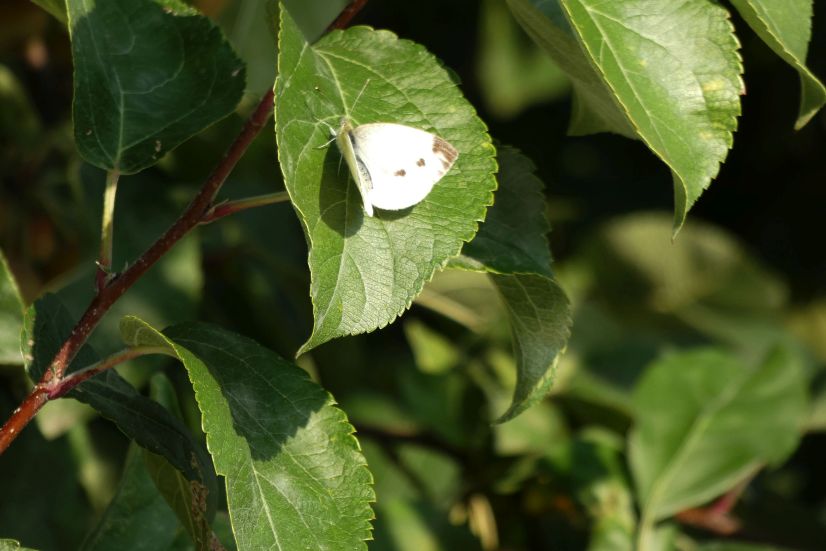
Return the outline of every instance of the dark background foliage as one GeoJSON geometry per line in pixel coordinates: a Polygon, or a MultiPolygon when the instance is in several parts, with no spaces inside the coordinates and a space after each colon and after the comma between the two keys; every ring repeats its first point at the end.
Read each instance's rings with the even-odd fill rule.
{"type": "MultiPolygon", "coordinates": [[[[71,56],[65,27],[25,0],[0,4],[0,62],[20,85],[19,91],[0,73],[0,242],[29,302],[45,290],[59,290],[76,313],[92,293],[91,264],[95,253],[103,174],[79,161],[71,140],[71,56]]],[[[454,71],[496,140],[518,147],[535,163],[547,189],[551,248],[560,267],[597,241],[599,229],[612,218],[637,211],[672,209],[672,183],[668,169],[639,143],[611,135],[566,137],[571,98],[564,89],[512,116],[502,117],[490,103],[479,74],[479,45],[487,38],[478,19],[481,3],[474,0],[399,2],[372,0],[354,22],[387,29],[424,45],[454,71]]],[[[742,43],[747,91],[732,151],[717,177],[689,214],[689,220],[704,220],[727,230],[786,284],[793,308],[826,299],[826,257],[822,243],[826,230],[826,117],[821,113],[799,132],[793,129],[799,94],[798,75],[763,44],[735,14],[733,22],[742,43]]],[[[196,318],[219,323],[291,357],[311,329],[305,242],[290,206],[276,205],[243,214],[203,229],[196,243],[182,246],[178,261],[199,263],[203,273],[180,275],[172,262],[142,288],[133,289],[127,310],[145,308],[165,323],[196,318]]],[[[304,364],[341,403],[367,442],[404,466],[404,451],[393,438],[437,451],[462,466],[461,496],[485,490],[507,470],[491,448],[491,430],[480,414],[484,399],[480,390],[451,376],[424,376],[417,369],[400,323],[374,334],[325,344],[304,364]],[[403,422],[391,428],[372,425],[365,394],[395,396],[413,417],[408,423],[427,428],[406,440],[403,422]]],[[[119,198],[115,268],[134,257],[175,217],[240,126],[242,118],[234,115],[185,144],[159,166],[123,181],[119,198]]],[[[745,497],[741,511],[750,537],[810,549],[826,532],[816,517],[826,511],[825,437],[817,431],[806,436],[794,456],[782,468],[761,475],[745,497]]],[[[18,489],[62,501],[61,509],[92,512],[104,506],[117,478],[127,443],[109,423],[96,419],[82,436],[95,444],[87,449],[62,439],[50,443],[50,455],[64,457],[58,464],[26,467],[55,476],[38,489],[18,489]],[[59,476],[90,460],[97,461],[101,489],[84,493],[59,476]],[[71,448],[87,450],[87,457],[69,457],[71,448]]],[[[497,497],[493,502],[503,543],[537,549],[552,540],[561,548],[580,548],[587,538],[583,515],[562,478],[545,472],[553,484],[497,497]]],[[[247,34],[232,1],[204,0],[198,6],[217,19],[250,65],[249,104],[266,88],[275,56],[254,51],[272,43],[265,28],[247,34]]],[[[0,536],[26,535],[43,548],[60,548],[58,533],[75,542],[83,535],[76,522],[62,527],[57,512],[34,502],[0,520],[0,536]],[[56,523],[43,531],[16,519],[48,518],[56,523]]],[[[228,183],[225,196],[238,197],[280,189],[272,132],[263,132],[228,183]]],[[[625,429],[628,421],[564,398],[557,401],[566,423],[572,428],[595,423],[625,429]]],[[[813,74],[826,78],[826,3],[815,2],[814,28],[808,61],[813,74]]],[[[21,383],[12,370],[0,367],[5,383],[0,410],[4,415],[19,400],[21,383]]],[[[0,461],[0,468],[9,469],[29,448],[46,450],[47,443],[33,433],[0,461]]],[[[416,306],[409,315],[459,339],[462,329],[416,306]]],[[[464,541],[441,516],[432,523],[449,540],[464,541]]],[[[133,380],[139,384],[155,366],[146,361],[131,369],[133,380]]],[[[186,380],[181,371],[166,369],[185,394],[186,380]]],[[[104,350],[113,331],[104,326],[98,340],[104,350]]],[[[199,426],[191,402],[192,427],[199,426]]],[[[386,529],[379,518],[378,541],[386,529]]]]}

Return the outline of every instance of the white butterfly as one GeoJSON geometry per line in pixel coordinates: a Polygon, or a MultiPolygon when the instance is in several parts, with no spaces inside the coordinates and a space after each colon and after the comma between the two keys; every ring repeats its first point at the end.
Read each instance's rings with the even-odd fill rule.
{"type": "Polygon", "coordinates": [[[417,204],[427,196],[434,186],[452,167],[458,156],[457,150],[445,140],[429,132],[405,125],[390,123],[373,123],[354,126],[344,117],[335,136],[338,147],[347,164],[361,194],[365,211],[368,216],[373,216],[373,207],[388,210],[401,210],[417,204]]]}

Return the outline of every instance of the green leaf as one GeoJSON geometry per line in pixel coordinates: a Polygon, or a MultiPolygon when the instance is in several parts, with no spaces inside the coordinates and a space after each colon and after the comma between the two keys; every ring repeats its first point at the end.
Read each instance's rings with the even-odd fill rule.
{"type": "Polygon", "coordinates": [[[690,208],[716,175],[732,144],[737,117],[740,113],[739,97],[744,91],[738,45],[728,13],[722,6],[702,0],[688,0],[668,9],[658,0],[632,0],[621,2],[606,2],[598,0],[508,0],[515,16],[537,42],[546,49],[574,81],[576,104],[571,129],[576,135],[606,130],[641,139],[671,170],[674,180],[675,209],[673,231],[679,231],[690,208]]]}
{"type": "Polygon", "coordinates": [[[494,425],[495,450],[499,456],[531,455],[544,453],[555,446],[565,443],[570,439],[567,427],[561,411],[549,402],[540,402],[514,419],[507,423],[494,425]]]}
{"type": "Polygon", "coordinates": [[[179,527],[176,517],[164,499],[158,492],[144,465],[142,454],[137,446],[132,445],[127,456],[123,474],[115,496],[110,503],[97,525],[89,535],[81,548],[84,551],[119,549],[140,550],[158,550],[169,549],[176,537],[179,527]]]}
{"type": "MultiPolygon", "coordinates": [[[[208,500],[208,490],[202,483],[189,480],[164,457],[144,450],[143,459],[146,471],[160,493],[174,512],[198,550],[208,550],[212,541],[212,532],[208,520],[213,518],[216,511],[207,509],[215,500],[208,500]]],[[[177,418],[183,420],[178,401],[171,383],[163,373],[157,372],[150,381],[151,397],[177,418]]]]}
{"type": "Polygon", "coordinates": [[[22,358],[20,354],[20,336],[22,328],[25,308],[16,283],[1,250],[0,253],[0,364],[22,364],[22,358]]]}
{"type": "Polygon", "coordinates": [[[813,0],[792,0],[780,3],[772,0],[732,0],[732,4],[751,27],[773,51],[788,63],[798,72],[801,83],[801,101],[795,129],[799,129],[806,125],[811,119],[826,103],[826,88],[820,80],[812,74],[805,64],[809,42],[811,37],[811,23],[813,7],[813,0]]]}
{"type": "Polygon", "coordinates": [[[122,324],[124,339],[134,345],[165,345],[179,357],[189,373],[203,417],[203,425],[217,471],[226,477],[227,498],[236,540],[240,549],[279,547],[286,549],[316,548],[363,549],[370,532],[372,480],[346,417],[326,392],[310,380],[305,372],[249,339],[205,324],[183,324],[168,329],[162,334],[135,318],[126,318],[122,324]]]}
{"type": "Polygon", "coordinates": [[[18,541],[7,539],[0,539],[0,551],[36,551],[28,547],[23,547],[18,541]]]}
{"type": "MultiPolygon", "coordinates": [[[[363,439],[364,452],[376,477],[377,509],[375,540],[369,548],[376,551],[465,550],[480,549],[479,541],[470,532],[466,523],[458,525],[455,520],[449,519],[446,510],[433,504],[424,496],[428,482],[432,484],[442,477],[438,476],[430,481],[417,479],[416,472],[410,470],[411,460],[417,460],[410,451],[404,452],[407,460],[399,461],[395,449],[390,454],[380,445],[369,439],[363,439]]],[[[429,467],[446,468],[437,461],[434,465],[418,464],[419,469],[429,467]]]]}
{"type": "Polygon", "coordinates": [[[554,279],[550,266],[551,258],[546,236],[549,226],[544,214],[543,184],[534,174],[535,166],[514,148],[499,148],[499,188],[496,194],[496,201],[473,241],[465,245],[460,256],[451,260],[450,266],[469,270],[490,272],[492,281],[498,290],[508,311],[517,366],[517,381],[512,404],[497,422],[504,422],[513,418],[544,397],[550,389],[559,355],[565,348],[569,334],[570,315],[567,297],[554,279]]]}
{"type": "Polygon", "coordinates": [[[783,348],[777,348],[761,362],[746,366],[736,358],[713,349],[694,351],[668,356],[652,365],[640,383],[635,394],[636,424],[629,438],[630,461],[645,519],[652,523],[686,508],[699,505],[719,495],[765,464],[779,462],[796,447],[807,411],[805,380],[795,358],[783,348]]]}
{"type": "Polygon", "coordinates": [[[610,131],[632,138],[636,138],[636,133],[630,122],[616,106],[611,91],[597,72],[593,70],[575,34],[574,30],[566,18],[558,0],[553,0],[542,2],[538,0],[506,0],[515,18],[530,36],[554,61],[571,79],[574,90],[574,105],[569,130],[572,134],[581,135],[595,132],[610,131]]]}
{"type": "Polygon", "coordinates": [[[64,24],[67,22],[67,13],[65,0],[31,0],[36,4],[48,12],[64,24]]]}
{"type": "Polygon", "coordinates": [[[517,363],[517,381],[511,406],[496,422],[505,422],[515,417],[543,398],[551,388],[559,356],[565,348],[570,332],[570,314],[568,300],[564,292],[555,281],[546,277],[534,275],[491,275],[492,279],[499,291],[507,308],[511,325],[514,352],[517,363]]]}
{"type": "Polygon", "coordinates": [[[496,188],[494,151],[484,127],[469,103],[463,99],[450,74],[420,45],[398,38],[390,32],[361,27],[330,33],[313,46],[307,45],[287,11],[282,10],[279,50],[279,74],[276,84],[276,137],[285,184],[305,231],[310,250],[309,260],[315,329],[298,354],[336,337],[367,332],[386,326],[404,311],[434,273],[474,235],[496,188]],[[375,217],[365,217],[358,192],[346,170],[338,170],[341,158],[335,146],[328,146],[329,128],[320,119],[336,125],[345,114],[357,124],[393,121],[436,133],[454,145],[460,153],[455,164],[424,201],[405,211],[379,211],[375,217]]]}
{"type": "Polygon", "coordinates": [[[125,174],[137,172],[156,163],[163,155],[185,140],[233,111],[238,103],[244,90],[245,69],[217,28],[206,18],[177,0],[67,0],[75,72],[73,112],[75,139],[81,155],[91,164],[107,170],[117,170],[125,174]]]}
{"type": "MultiPolygon", "coordinates": [[[[184,424],[157,403],[143,396],[114,370],[110,369],[82,383],[69,392],[67,396],[88,404],[117,424],[121,431],[145,448],[166,458],[190,480],[203,484],[208,490],[208,499],[210,510],[214,510],[217,491],[217,483],[211,461],[202,444],[196,440],[184,424]]],[[[32,380],[38,381],[71,331],[73,324],[69,314],[55,295],[45,295],[32,306],[27,313],[23,344],[27,350],[27,370],[32,380]]],[[[92,347],[86,345],[80,351],[70,367],[69,372],[92,364],[99,360],[92,347]]]]}
{"type": "Polygon", "coordinates": [[[490,209],[475,238],[463,247],[461,256],[450,261],[452,266],[502,274],[536,274],[552,278],[550,251],[546,235],[551,230],[544,213],[545,201],[542,182],[535,174],[535,164],[513,147],[499,147],[497,158],[500,168],[497,178],[499,184],[495,197],[495,205],[490,209]]]}

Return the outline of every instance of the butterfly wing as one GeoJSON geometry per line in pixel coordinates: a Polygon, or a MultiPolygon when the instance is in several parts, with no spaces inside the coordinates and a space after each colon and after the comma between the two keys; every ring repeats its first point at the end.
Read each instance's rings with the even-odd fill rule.
{"type": "Polygon", "coordinates": [[[356,160],[367,173],[370,183],[365,200],[365,211],[369,202],[373,207],[389,210],[398,210],[410,207],[424,199],[434,186],[450,169],[458,156],[456,149],[445,140],[428,132],[405,125],[386,123],[372,123],[358,126],[350,130],[349,134],[356,160]]]}

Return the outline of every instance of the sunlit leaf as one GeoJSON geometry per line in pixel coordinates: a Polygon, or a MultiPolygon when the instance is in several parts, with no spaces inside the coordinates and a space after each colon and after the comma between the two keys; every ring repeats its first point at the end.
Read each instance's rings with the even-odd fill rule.
{"type": "Polygon", "coordinates": [[[240,549],[279,547],[286,549],[328,547],[340,549],[363,549],[370,534],[372,479],[346,417],[324,390],[311,381],[304,371],[250,340],[209,325],[193,323],[174,326],[161,334],[136,318],[126,318],[122,324],[124,339],[132,345],[166,346],[178,356],[188,371],[202,415],[207,444],[219,473],[226,477],[227,498],[236,540],[240,549]]]}
{"type": "Polygon", "coordinates": [[[806,66],[807,53],[811,34],[811,23],[813,7],[813,0],[787,0],[781,3],[774,0],[732,0],[732,3],[750,26],[773,51],[793,67],[799,74],[801,85],[801,100],[795,128],[800,130],[826,103],[826,87],[806,66]]]}
{"type": "Polygon", "coordinates": [[[407,308],[427,280],[473,236],[496,187],[494,151],[484,127],[469,103],[463,99],[450,74],[423,47],[389,33],[361,27],[329,33],[316,44],[308,45],[286,11],[282,11],[279,58],[279,76],[276,83],[276,132],[280,161],[286,187],[306,233],[310,250],[311,294],[314,311],[314,330],[299,354],[335,337],[367,332],[388,325],[407,308]],[[359,195],[346,169],[339,169],[341,158],[335,146],[329,143],[329,126],[336,126],[345,114],[356,124],[375,122],[397,122],[432,132],[450,142],[460,152],[456,163],[421,203],[403,211],[377,211],[374,217],[365,216],[359,195]]]}
{"type": "Polygon", "coordinates": [[[507,0],[513,13],[534,40],[548,52],[573,80],[576,98],[571,130],[575,135],[607,130],[640,139],[671,169],[674,180],[674,232],[682,226],[688,211],[716,175],[732,144],[740,109],[739,97],[744,91],[738,45],[727,11],[722,6],[702,0],[691,0],[672,6],[656,0],[634,0],[619,2],[606,2],[602,0],[507,0]]]}

